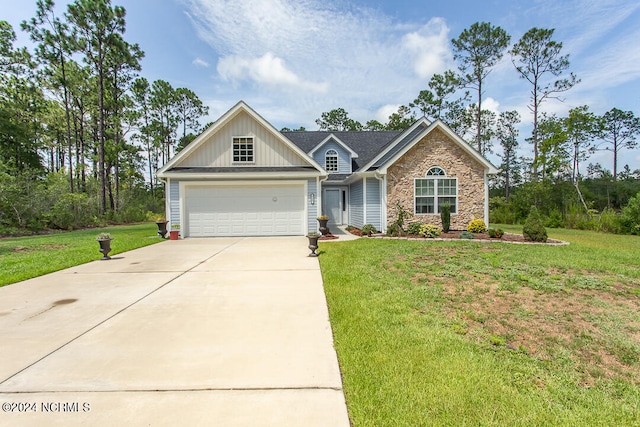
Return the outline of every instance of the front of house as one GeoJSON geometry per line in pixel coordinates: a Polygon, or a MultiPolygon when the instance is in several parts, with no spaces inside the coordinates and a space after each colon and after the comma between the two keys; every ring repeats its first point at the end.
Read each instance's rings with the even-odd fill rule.
{"type": "Polygon", "coordinates": [[[167,219],[174,225],[178,224],[184,237],[304,235],[318,229],[316,217],[323,213],[330,217],[329,225],[351,225],[359,228],[370,223],[383,232],[394,219],[398,203],[414,215],[408,220],[440,224],[439,207],[446,202],[452,206],[451,229],[463,229],[473,218],[483,218],[488,225],[488,175],[497,173],[497,169],[440,121],[419,120],[407,131],[358,132],[280,132],[241,100],[158,171],[158,177],[165,182],[167,219]]]}

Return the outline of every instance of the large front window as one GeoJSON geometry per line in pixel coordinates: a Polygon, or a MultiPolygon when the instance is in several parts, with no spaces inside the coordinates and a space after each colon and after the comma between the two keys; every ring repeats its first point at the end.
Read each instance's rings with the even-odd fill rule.
{"type": "Polygon", "coordinates": [[[233,137],[233,163],[250,163],[254,162],[254,142],[253,137],[233,137]]]}
{"type": "Polygon", "coordinates": [[[457,213],[457,178],[447,178],[444,170],[438,167],[435,167],[428,170],[425,178],[421,178],[415,179],[414,189],[415,209],[415,214],[435,214],[440,212],[442,206],[448,203],[451,208],[451,213],[457,213]]]}

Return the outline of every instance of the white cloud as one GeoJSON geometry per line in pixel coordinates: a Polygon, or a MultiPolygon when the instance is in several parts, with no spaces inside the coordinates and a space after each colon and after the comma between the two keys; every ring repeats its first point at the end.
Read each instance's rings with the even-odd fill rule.
{"type": "Polygon", "coordinates": [[[401,104],[388,104],[390,105],[385,105],[379,108],[375,113],[375,120],[379,121],[379,122],[384,124],[388,122],[389,118],[392,114],[397,112],[401,104]]]}
{"type": "Polygon", "coordinates": [[[326,92],[328,88],[328,83],[319,83],[304,81],[297,76],[294,72],[287,68],[283,59],[275,56],[271,53],[267,51],[263,56],[254,58],[247,58],[236,55],[228,56],[219,60],[217,68],[218,72],[225,81],[236,81],[249,79],[259,84],[278,86],[285,88],[290,87],[308,90],[315,92],[322,93],[326,92]]]}
{"type": "Polygon", "coordinates": [[[209,63],[202,59],[198,57],[192,61],[192,64],[197,66],[200,67],[208,68],[210,65],[209,63]]]}
{"type": "Polygon", "coordinates": [[[403,45],[414,59],[414,70],[417,76],[423,79],[427,79],[436,73],[441,73],[453,66],[453,59],[451,51],[449,47],[449,29],[443,18],[433,18],[425,25],[418,30],[405,35],[402,40],[403,45]]]}
{"type": "Polygon", "coordinates": [[[340,107],[344,108],[356,119],[367,121],[385,104],[406,104],[415,98],[421,89],[426,88],[430,74],[444,71],[452,61],[448,45],[448,27],[443,19],[435,18],[424,24],[397,24],[388,16],[376,10],[359,7],[338,7],[336,3],[319,0],[248,0],[241,2],[226,0],[184,0],[189,7],[189,15],[201,38],[208,43],[220,58],[217,68],[220,80],[232,84],[233,95],[250,103],[258,97],[269,96],[288,108],[297,122],[312,123],[322,112],[340,107]],[[301,113],[308,111],[311,117],[300,117],[301,113]],[[256,93],[256,86],[267,92],[256,93]]]}
{"type": "Polygon", "coordinates": [[[486,97],[488,98],[483,99],[481,107],[482,107],[482,110],[488,110],[494,112],[497,116],[500,112],[499,109],[500,103],[496,100],[490,97],[486,97]]]}

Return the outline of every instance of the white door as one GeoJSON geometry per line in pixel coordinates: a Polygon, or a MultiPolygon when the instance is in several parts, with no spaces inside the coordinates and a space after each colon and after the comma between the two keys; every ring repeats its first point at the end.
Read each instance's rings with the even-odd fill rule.
{"type": "Polygon", "coordinates": [[[305,208],[304,186],[300,184],[272,184],[268,185],[194,185],[185,187],[185,237],[240,236],[301,235],[305,234],[305,208]]]}

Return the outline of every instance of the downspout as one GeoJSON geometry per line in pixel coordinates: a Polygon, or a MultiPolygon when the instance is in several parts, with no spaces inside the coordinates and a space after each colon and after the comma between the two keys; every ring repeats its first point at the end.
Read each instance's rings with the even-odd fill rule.
{"type": "Polygon", "coordinates": [[[381,202],[380,211],[380,223],[381,231],[386,233],[387,215],[387,208],[386,210],[387,202],[386,179],[386,174],[383,174],[375,170],[374,176],[380,183],[380,198],[381,202]]]}

